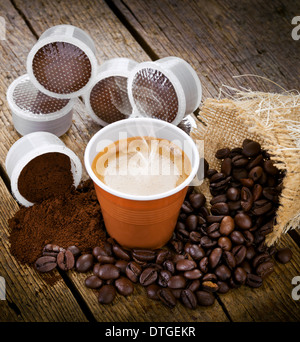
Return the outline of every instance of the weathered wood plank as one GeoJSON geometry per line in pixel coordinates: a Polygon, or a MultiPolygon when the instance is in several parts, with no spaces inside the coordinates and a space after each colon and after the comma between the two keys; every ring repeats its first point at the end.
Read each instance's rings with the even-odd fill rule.
{"type": "Polygon", "coordinates": [[[6,300],[0,300],[0,321],[48,322],[57,321],[87,321],[85,316],[70,290],[60,276],[56,271],[50,275],[44,275],[42,276],[30,267],[19,264],[17,260],[11,256],[9,249],[9,231],[7,221],[18,209],[18,205],[11,196],[1,178],[0,179],[0,220],[1,224],[0,235],[0,276],[5,279],[6,289],[6,300]],[[50,287],[46,282],[55,279],[55,285],[50,287]]]}
{"type": "Polygon", "coordinates": [[[196,69],[203,85],[203,98],[218,96],[220,87],[224,84],[235,87],[239,85],[256,90],[267,91],[281,91],[281,89],[273,84],[253,77],[244,77],[236,80],[231,77],[246,74],[256,74],[270,79],[287,89],[299,89],[299,54],[300,48],[298,42],[293,40],[291,36],[291,19],[299,13],[299,3],[291,0],[283,3],[279,1],[266,2],[261,0],[249,2],[234,0],[221,1],[217,0],[209,1],[201,0],[195,1],[185,0],[181,1],[165,0],[141,1],[113,0],[114,4],[131,26],[141,37],[157,56],[162,57],[174,55],[184,58],[196,69]]]}

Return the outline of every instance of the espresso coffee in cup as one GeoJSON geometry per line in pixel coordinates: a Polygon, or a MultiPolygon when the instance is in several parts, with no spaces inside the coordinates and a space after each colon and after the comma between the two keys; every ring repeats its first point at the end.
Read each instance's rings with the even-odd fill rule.
{"type": "Polygon", "coordinates": [[[105,184],[109,187],[122,193],[140,196],[148,196],[166,192],[175,188],[185,181],[190,174],[192,167],[189,159],[181,148],[169,140],[146,136],[138,136],[119,140],[108,145],[104,150],[100,151],[94,159],[92,165],[92,169],[96,176],[105,184]]]}

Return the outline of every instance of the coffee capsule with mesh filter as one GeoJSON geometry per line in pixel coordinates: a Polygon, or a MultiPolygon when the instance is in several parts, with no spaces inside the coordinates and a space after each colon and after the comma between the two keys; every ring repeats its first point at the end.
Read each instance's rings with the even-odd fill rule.
{"type": "Polygon", "coordinates": [[[59,99],[51,97],[39,91],[32,83],[29,78],[28,74],[25,74],[13,81],[8,88],[7,93],[7,98],[8,104],[11,110],[14,127],[21,135],[24,135],[38,131],[44,131],[52,133],[58,136],[63,135],[71,126],[72,122],[74,99],[59,99]]]}
{"type": "Polygon", "coordinates": [[[132,116],[139,116],[150,117],[164,120],[173,124],[178,125],[186,115],[190,114],[198,108],[200,104],[202,95],[202,90],[201,83],[197,74],[190,64],[178,57],[172,56],[160,59],[154,62],[146,62],[138,64],[132,71],[128,78],[128,94],[130,102],[133,108],[133,112],[132,116]]]}
{"type": "Polygon", "coordinates": [[[128,118],[132,113],[132,107],[129,101],[128,94],[127,84],[129,72],[139,63],[127,58],[115,58],[107,61],[100,66],[97,74],[89,90],[84,95],[84,101],[88,113],[94,121],[103,126],[119,120],[128,118]]]}
{"type": "Polygon", "coordinates": [[[44,93],[50,96],[63,99],[77,97],[83,94],[89,87],[97,71],[97,61],[95,55],[95,47],[92,39],[86,32],[72,25],[59,25],[50,28],[44,32],[28,54],[27,61],[27,72],[34,86],[44,93]]]}

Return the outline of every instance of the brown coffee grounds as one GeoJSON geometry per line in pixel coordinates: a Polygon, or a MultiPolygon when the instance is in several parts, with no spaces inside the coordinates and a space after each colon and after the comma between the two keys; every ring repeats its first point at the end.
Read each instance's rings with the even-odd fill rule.
{"type": "Polygon", "coordinates": [[[46,153],[39,156],[30,161],[23,169],[20,174],[18,181],[18,188],[21,195],[29,201],[33,203],[39,203],[46,199],[62,194],[70,190],[74,183],[73,175],[71,171],[71,162],[69,157],[64,154],[56,152],[49,153],[46,153]]]}
{"type": "Polygon", "coordinates": [[[10,236],[10,250],[12,254],[20,263],[32,265],[41,254],[44,247],[47,243],[55,244],[64,248],[73,245],[77,246],[82,252],[90,252],[93,247],[98,246],[102,246],[106,236],[101,212],[92,183],[89,181],[75,189],[68,192],[29,207],[23,207],[9,220],[10,236]]]}

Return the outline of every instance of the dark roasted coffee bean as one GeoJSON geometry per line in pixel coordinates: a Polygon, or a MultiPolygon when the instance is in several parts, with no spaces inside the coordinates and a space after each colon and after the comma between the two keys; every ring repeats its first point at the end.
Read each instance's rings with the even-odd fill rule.
{"type": "Polygon", "coordinates": [[[212,223],[216,223],[216,222],[220,223],[224,216],[225,215],[217,215],[219,216],[213,215],[209,215],[206,217],[207,223],[211,224],[212,223]]]}
{"type": "Polygon", "coordinates": [[[240,196],[240,190],[236,188],[232,187],[231,187],[227,189],[226,195],[229,201],[235,201],[239,200],[240,196]]]}
{"type": "Polygon", "coordinates": [[[217,278],[216,274],[212,273],[207,273],[203,276],[202,280],[203,282],[206,281],[217,282],[217,278]]]}
{"type": "Polygon", "coordinates": [[[92,289],[97,289],[101,287],[103,283],[103,282],[100,278],[95,275],[91,275],[85,279],[85,286],[92,289]]]}
{"type": "Polygon", "coordinates": [[[103,280],[117,279],[120,275],[120,269],[114,265],[110,264],[104,264],[99,267],[99,269],[98,276],[103,280]]]}
{"type": "Polygon", "coordinates": [[[227,203],[224,203],[220,202],[222,203],[217,203],[213,205],[212,205],[211,209],[211,213],[214,215],[228,215],[229,213],[229,208],[227,203]]]}
{"type": "Polygon", "coordinates": [[[227,196],[224,194],[219,195],[217,196],[212,198],[210,202],[211,205],[213,205],[217,203],[227,202],[227,196]]]}
{"type": "Polygon", "coordinates": [[[133,284],[128,278],[124,277],[121,277],[115,281],[115,286],[118,292],[119,293],[124,296],[127,296],[132,294],[134,290],[134,286],[133,284]]]}
{"type": "Polygon", "coordinates": [[[231,213],[232,215],[233,216],[235,215],[233,214],[232,213],[233,212],[237,210],[241,209],[241,202],[239,199],[238,201],[232,202],[233,201],[228,202],[228,206],[231,213]]]}
{"type": "Polygon", "coordinates": [[[176,236],[179,240],[186,241],[188,240],[190,233],[190,232],[184,229],[179,229],[178,231],[177,229],[176,236]]]}
{"type": "Polygon", "coordinates": [[[237,283],[233,277],[231,277],[228,282],[228,284],[230,287],[231,288],[236,289],[234,288],[238,288],[242,285],[238,283],[237,283]]]}
{"type": "Polygon", "coordinates": [[[246,230],[247,231],[243,231],[243,235],[245,239],[245,243],[246,247],[247,247],[251,246],[254,242],[254,236],[250,231],[246,230]]]}
{"type": "Polygon", "coordinates": [[[263,196],[267,199],[271,201],[276,203],[278,200],[278,190],[277,192],[276,188],[272,187],[266,187],[264,188],[263,189],[263,196]]]}
{"type": "Polygon", "coordinates": [[[247,278],[247,274],[245,270],[241,267],[237,267],[234,271],[233,273],[234,279],[238,284],[243,284],[245,283],[247,278]]]}
{"type": "Polygon", "coordinates": [[[92,253],[95,258],[96,258],[97,260],[100,255],[103,256],[109,256],[107,252],[104,248],[97,246],[95,248],[94,246],[92,253]]]}
{"type": "Polygon", "coordinates": [[[246,169],[242,168],[234,168],[232,171],[232,177],[236,180],[245,179],[243,178],[248,178],[248,173],[246,169]]]}
{"type": "Polygon", "coordinates": [[[210,178],[210,183],[218,183],[226,178],[226,177],[223,173],[219,172],[215,174],[210,178]]]}
{"type": "Polygon", "coordinates": [[[40,257],[36,260],[35,265],[36,270],[42,273],[44,273],[52,271],[57,265],[56,261],[56,257],[52,256],[46,256],[48,255],[40,257]]]}
{"type": "Polygon", "coordinates": [[[248,212],[252,208],[253,202],[253,198],[252,193],[249,188],[245,187],[244,186],[241,190],[241,206],[244,212],[248,212]]]}
{"type": "Polygon", "coordinates": [[[116,261],[114,257],[110,256],[99,255],[98,258],[97,257],[99,263],[102,264],[114,264],[115,262],[116,261]]]}
{"type": "Polygon", "coordinates": [[[188,289],[185,289],[181,291],[181,300],[184,305],[185,306],[190,309],[195,309],[197,306],[197,299],[195,295],[192,291],[188,289]]]}
{"type": "Polygon", "coordinates": [[[221,166],[221,173],[222,173],[226,176],[230,176],[232,169],[232,162],[230,158],[226,158],[222,161],[221,166]]]}
{"type": "Polygon", "coordinates": [[[233,230],[234,230],[235,226],[235,224],[233,218],[230,216],[224,216],[220,224],[220,228],[219,230],[221,235],[225,235],[226,236],[230,235],[233,230]]]}
{"type": "Polygon", "coordinates": [[[243,148],[249,143],[253,141],[253,140],[247,138],[243,140],[242,146],[243,148]]]}
{"type": "Polygon", "coordinates": [[[121,273],[125,274],[126,272],[126,268],[128,264],[129,263],[125,260],[118,260],[115,262],[115,266],[119,268],[121,273]]]}
{"type": "Polygon", "coordinates": [[[267,252],[263,252],[265,253],[262,253],[254,257],[252,261],[252,265],[254,268],[258,268],[256,267],[263,262],[270,260],[270,257],[268,253],[267,252]]]}
{"type": "Polygon", "coordinates": [[[247,274],[253,273],[252,272],[252,268],[248,261],[246,260],[245,260],[240,264],[240,268],[241,266],[245,271],[247,274]]]}
{"type": "Polygon", "coordinates": [[[231,270],[235,268],[236,266],[236,261],[235,257],[233,253],[228,251],[224,251],[223,256],[223,258],[225,262],[229,268],[231,270]]]}
{"type": "Polygon", "coordinates": [[[248,188],[252,188],[254,184],[254,181],[250,178],[246,178],[244,179],[240,179],[240,181],[242,184],[244,186],[248,188]]]}
{"type": "Polygon", "coordinates": [[[206,200],[205,196],[201,193],[194,193],[190,195],[189,198],[190,203],[194,209],[198,209],[205,205],[206,200]]]}
{"type": "Polygon", "coordinates": [[[208,269],[208,257],[205,257],[201,259],[199,263],[199,268],[202,273],[207,273],[208,269]]]}
{"type": "Polygon", "coordinates": [[[232,250],[232,252],[235,258],[236,262],[237,265],[241,264],[244,260],[246,256],[247,250],[247,248],[246,247],[242,245],[237,245],[239,246],[235,246],[232,250]]]}
{"type": "Polygon", "coordinates": [[[167,307],[171,308],[175,307],[176,303],[176,299],[171,290],[167,288],[162,288],[157,291],[157,294],[160,299],[167,307]]]}
{"type": "Polygon", "coordinates": [[[254,202],[261,198],[263,189],[261,185],[259,184],[255,184],[252,191],[253,193],[253,200],[254,202]]]}
{"type": "Polygon", "coordinates": [[[209,264],[211,268],[215,268],[218,264],[222,256],[222,249],[218,247],[214,249],[213,250],[209,256],[209,264]]]}
{"type": "Polygon", "coordinates": [[[256,274],[262,278],[265,278],[274,271],[274,265],[272,261],[266,261],[264,262],[259,264],[257,268],[256,269],[256,274]]]}
{"type": "Polygon", "coordinates": [[[73,254],[74,258],[77,258],[81,253],[80,249],[76,246],[70,246],[66,249],[68,250],[73,254]]]}
{"type": "Polygon", "coordinates": [[[202,288],[204,291],[211,292],[217,292],[219,288],[216,282],[210,281],[203,281],[202,284],[202,288]]]}
{"type": "Polygon", "coordinates": [[[192,215],[188,216],[185,222],[186,228],[187,230],[192,231],[196,230],[198,223],[198,217],[195,215],[192,215]]]}
{"type": "Polygon", "coordinates": [[[57,264],[60,269],[64,271],[67,271],[73,268],[75,264],[75,260],[74,256],[70,250],[66,250],[58,253],[57,258],[57,264]]]}
{"type": "Polygon", "coordinates": [[[146,268],[141,274],[139,278],[139,281],[142,286],[147,286],[155,282],[158,276],[158,273],[156,269],[152,268],[146,268]]]}
{"type": "Polygon", "coordinates": [[[189,202],[188,201],[184,201],[184,202],[181,207],[181,209],[185,214],[189,214],[193,212],[193,208],[189,202]]]}
{"type": "Polygon", "coordinates": [[[229,156],[230,152],[230,149],[226,147],[227,148],[224,148],[217,150],[216,154],[215,152],[215,157],[218,159],[224,159],[229,156]]]}
{"type": "Polygon", "coordinates": [[[260,276],[253,274],[249,274],[247,275],[246,284],[249,286],[255,288],[257,288],[261,286],[263,282],[262,278],[260,276]]]}
{"type": "Polygon", "coordinates": [[[76,264],[76,270],[81,273],[84,273],[92,269],[94,263],[94,259],[92,254],[83,254],[77,259],[76,264]]]}
{"type": "Polygon", "coordinates": [[[210,248],[215,246],[217,243],[218,242],[211,239],[207,236],[203,236],[201,239],[200,243],[202,247],[206,248],[210,248]]]}
{"type": "Polygon", "coordinates": [[[272,209],[272,203],[267,200],[263,199],[254,201],[252,211],[253,214],[258,216],[266,214],[268,211],[272,209]]]}
{"type": "MultiPolygon", "coordinates": [[[[231,177],[229,176],[222,180],[216,181],[218,182],[213,182],[210,184],[210,188],[213,189],[218,192],[221,191],[226,190],[228,188],[228,184],[231,180],[231,177]]],[[[216,195],[214,194],[213,194],[214,196],[216,195]]]]}
{"type": "Polygon", "coordinates": [[[241,245],[245,242],[245,238],[243,234],[242,233],[242,232],[235,230],[230,234],[230,238],[233,243],[237,245],[241,245]]]}
{"type": "Polygon", "coordinates": [[[198,216],[198,225],[201,225],[206,224],[206,219],[203,217],[199,215],[198,216]]]}
{"type": "Polygon", "coordinates": [[[264,170],[269,174],[275,176],[273,175],[277,175],[279,173],[279,169],[278,168],[274,166],[274,162],[271,160],[266,160],[265,162],[264,160],[263,166],[264,170]]]}
{"type": "Polygon", "coordinates": [[[280,263],[285,264],[291,260],[293,252],[288,248],[281,248],[283,249],[279,249],[276,254],[276,258],[280,263]]]}
{"type": "Polygon", "coordinates": [[[259,154],[258,156],[251,159],[250,160],[247,166],[246,167],[247,170],[250,170],[255,167],[261,164],[263,160],[263,158],[262,154],[259,154]]]}
{"type": "Polygon", "coordinates": [[[231,276],[231,270],[225,265],[220,265],[214,271],[219,280],[224,281],[228,280],[231,276]]]}
{"type": "Polygon", "coordinates": [[[221,250],[230,251],[232,247],[232,243],[230,239],[227,237],[220,237],[218,240],[218,246],[223,249],[221,250]]]}
{"type": "Polygon", "coordinates": [[[205,252],[201,246],[194,244],[192,244],[188,242],[185,246],[185,252],[189,254],[192,258],[192,259],[197,261],[201,259],[205,256],[205,252]]]}
{"type": "Polygon", "coordinates": [[[180,230],[185,230],[185,228],[186,228],[184,223],[179,221],[176,223],[175,230],[175,231],[180,230]]]}
{"type": "Polygon", "coordinates": [[[116,295],[116,290],[114,286],[112,285],[106,285],[102,286],[98,293],[98,299],[99,303],[104,304],[110,304],[114,299],[116,295]]]}
{"type": "Polygon", "coordinates": [[[176,269],[179,271],[188,271],[193,269],[196,268],[197,265],[195,261],[190,260],[186,259],[182,259],[184,260],[179,260],[176,264],[176,269]]]}
{"type": "Polygon", "coordinates": [[[199,269],[192,269],[194,270],[185,271],[183,274],[186,279],[191,280],[199,279],[201,278],[203,274],[202,273],[199,269]]]}
{"type": "Polygon", "coordinates": [[[257,166],[250,170],[248,177],[249,175],[249,178],[253,179],[254,182],[258,181],[258,179],[262,176],[263,172],[263,169],[259,166],[257,166]]]}
{"type": "Polygon", "coordinates": [[[170,260],[165,260],[167,261],[163,262],[163,268],[169,271],[173,274],[174,274],[175,270],[175,266],[174,262],[170,260]]]}
{"type": "Polygon", "coordinates": [[[230,289],[230,288],[226,282],[222,281],[218,281],[217,284],[219,288],[217,292],[221,294],[223,294],[227,293],[230,289]]]}
{"type": "Polygon", "coordinates": [[[252,141],[248,143],[243,147],[242,153],[247,157],[252,157],[256,156],[261,153],[261,146],[258,142],[252,141]]]}
{"type": "Polygon", "coordinates": [[[220,235],[219,229],[220,225],[219,223],[214,223],[212,224],[206,228],[206,232],[210,238],[215,239],[219,237],[220,237],[221,233],[220,235]]]}
{"type": "Polygon", "coordinates": [[[213,305],[215,300],[215,295],[214,297],[213,293],[208,292],[204,291],[198,291],[194,294],[196,294],[198,305],[203,306],[209,306],[213,305]]]}
{"type": "Polygon", "coordinates": [[[129,262],[126,268],[126,272],[125,270],[127,276],[131,281],[135,283],[137,282],[142,271],[142,270],[141,266],[136,263],[135,261],[130,261],[132,262],[129,262]]]}
{"type": "Polygon", "coordinates": [[[172,293],[176,299],[180,299],[182,289],[170,289],[172,293]]]}
{"type": "Polygon", "coordinates": [[[112,248],[114,254],[117,258],[122,259],[128,261],[130,260],[130,256],[129,252],[128,252],[118,245],[116,243],[112,248]]]}
{"type": "Polygon", "coordinates": [[[237,155],[232,158],[232,163],[234,167],[245,167],[248,163],[248,158],[247,158],[242,155],[237,155]]]}
{"type": "Polygon", "coordinates": [[[148,298],[152,299],[153,300],[159,300],[158,294],[158,290],[162,289],[156,284],[152,284],[148,286],[147,286],[146,290],[148,298]]]}
{"type": "Polygon", "coordinates": [[[168,282],[168,287],[175,289],[176,288],[184,288],[186,285],[186,279],[181,275],[175,275],[171,277],[168,282]]]}
{"type": "Polygon", "coordinates": [[[263,236],[265,236],[272,232],[273,230],[273,219],[258,229],[259,234],[263,236]]]}
{"type": "Polygon", "coordinates": [[[196,279],[192,281],[185,287],[188,289],[192,291],[193,292],[197,291],[200,288],[201,282],[199,279],[196,279]]]}
{"type": "Polygon", "coordinates": [[[140,261],[148,262],[152,261],[156,259],[156,253],[154,250],[142,249],[134,249],[132,253],[133,257],[140,261]]]}
{"type": "Polygon", "coordinates": [[[202,237],[201,233],[195,231],[191,231],[193,232],[190,232],[189,237],[190,241],[194,243],[199,243],[201,241],[201,237],[202,237]]]}
{"type": "Polygon", "coordinates": [[[207,173],[207,177],[210,178],[215,174],[217,173],[217,170],[213,169],[208,169],[207,173]]]}
{"type": "Polygon", "coordinates": [[[176,252],[177,253],[181,253],[184,247],[183,242],[179,240],[174,240],[174,239],[170,241],[170,243],[173,247],[176,252]]]}
{"type": "Polygon", "coordinates": [[[248,260],[252,260],[255,256],[256,255],[255,248],[253,246],[249,246],[247,249],[246,258],[248,260]]]}
{"type": "Polygon", "coordinates": [[[157,253],[156,262],[156,263],[160,265],[161,264],[166,260],[170,258],[171,258],[171,252],[166,249],[162,249],[157,253]]]}
{"type": "Polygon", "coordinates": [[[99,268],[101,266],[100,263],[96,263],[95,265],[94,263],[93,270],[93,274],[97,276],[98,278],[99,268]]]}
{"type": "Polygon", "coordinates": [[[173,274],[169,271],[165,270],[161,270],[159,273],[158,278],[158,285],[160,285],[162,287],[166,287],[168,286],[168,282],[172,275],[173,274]]]}
{"type": "Polygon", "coordinates": [[[48,256],[57,257],[58,253],[63,250],[63,249],[56,245],[52,244],[48,244],[43,248],[42,255],[44,256],[48,256]]]}
{"type": "Polygon", "coordinates": [[[242,152],[242,148],[238,147],[231,149],[229,156],[231,158],[232,158],[237,155],[240,155],[242,152]]]}
{"type": "Polygon", "coordinates": [[[239,228],[244,229],[250,229],[252,226],[252,221],[250,216],[244,213],[238,213],[235,217],[234,219],[235,223],[239,228]]]}

